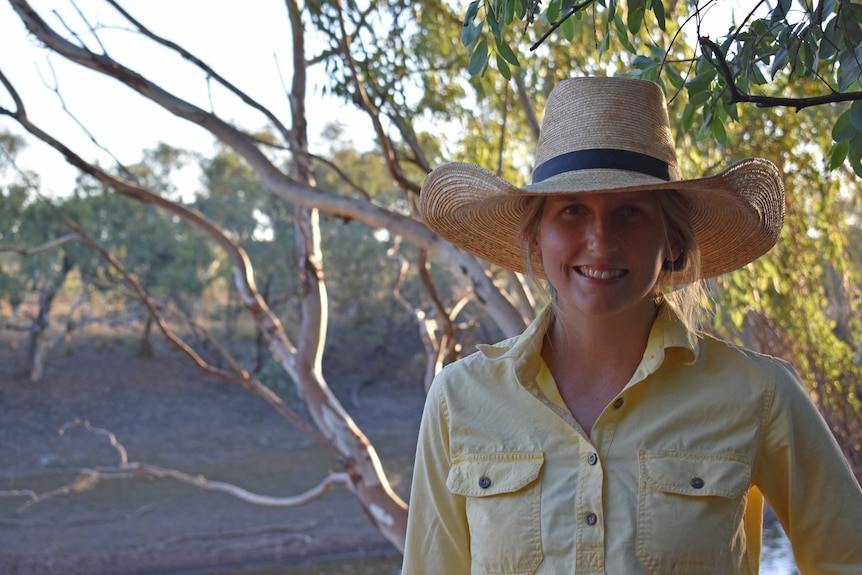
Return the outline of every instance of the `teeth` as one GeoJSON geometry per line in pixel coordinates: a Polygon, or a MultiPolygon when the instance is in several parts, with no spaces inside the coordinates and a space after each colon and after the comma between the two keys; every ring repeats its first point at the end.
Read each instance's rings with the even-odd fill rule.
{"type": "Polygon", "coordinates": [[[623,270],[597,270],[586,267],[580,267],[580,272],[584,275],[591,278],[606,280],[622,276],[624,272],[623,270]]]}

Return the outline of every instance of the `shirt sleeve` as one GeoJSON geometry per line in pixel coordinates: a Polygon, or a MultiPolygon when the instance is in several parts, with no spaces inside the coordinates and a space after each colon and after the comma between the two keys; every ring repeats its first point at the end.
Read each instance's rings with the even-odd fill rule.
{"type": "Polygon", "coordinates": [[[428,575],[444,573],[448,575],[469,575],[471,566],[470,539],[465,507],[465,497],[451,493],[446,485],[450,467],[448,412],[440,386],[437,381],[431,388],[425,407],[420,428],[408,514],[408,521],[402,575],[428,575]]]}
{"type": "Polygon", "coordinates": [[[802,575],[821,574],[847,575],[862,573],[862,491],[837,443],[795,371],[786,362],[778,361],[776,367],[773,397],[766,403],[759,453],[755,463],[754,480],[775,512],[790,540],[798,570],[802,575]]]}

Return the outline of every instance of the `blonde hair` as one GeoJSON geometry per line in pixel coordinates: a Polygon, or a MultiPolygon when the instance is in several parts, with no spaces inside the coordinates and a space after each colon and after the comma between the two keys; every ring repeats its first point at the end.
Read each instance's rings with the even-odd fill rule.
{"type": "MultiPolygon", "coordinates": [[[[670,278],[674,272],[688,269],[693,277],[700,277],[700,252],[689,217],[688,202],[681,194],[673,190],[656,192],[665,227],[667,247],[678,246],[681,250],[680,256],[674,261],[666,261],[663,266],[655,288],[657,301],[662,300],[675,309],[677,314],[688,329],[695,331],[699,329],[705,294],[702,281],[698,280],[681,286],[670,285],[670,278]]],[[[524,243],[525,265],[528,274],[545,292],[549,297],[549,304],[556,314],[559,310],[556,306],[557,293],[550,283],[539,281],[535,269],[532,248],[537,238],[539,225],[547,196],[533,196],[528,198],[522,217],[520,237],[524,243]]]]}

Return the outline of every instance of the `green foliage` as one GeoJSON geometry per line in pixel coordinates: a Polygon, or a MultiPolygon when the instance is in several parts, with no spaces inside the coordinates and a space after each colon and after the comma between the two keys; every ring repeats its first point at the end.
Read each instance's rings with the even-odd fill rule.
{"type": "MultiPolygon", "coordinates": [[[[825,102],[804,97],[848,95],[851,100],[861,101],[859,80],[862,69],[862,4],[832,0],[807,4],[783,0],[768,8],[764,5],[738,24],[733,23],[725,34],[712,41],[697,23],[715,17],[708,12],[699,15],[697,2],[680,3],[655,0],[609,0],[578,2],[571,0],[473,0],[465,11],[461,40],[469,57],[469,74],[484,74],[492,54],[497,53],[496,66],[505,79],[512,77],[507,64],[518,60],[519,45],[528,43],[534,55],[539,44],[575,44],[581,40],[577,28],[590,29],[595,35],[595,60],[606,60],[601,68],[604,73],[623,73],[660,82],[673,98],[684,92],[688,102],[683,114],[686,129],[696,128],[701,139],[710,138],[724,146],[727,141],[727,123],[737,121],[739,103],[768,96],[777,99],[758,103],[799,109],[825,102]],[[802,94],[797,88],[801,80],[816,80],[816,91],[802,94]],[[611,57],[613,45],[618,45],[630,58],[611,57]],[[511,37],[520,30],[522,38],[511,37]]],[[[862,177],[862,119],[836,125],[836,139],[829,145],[830,170],[846,163],[862,177]]]]}
{"type": "MultiPolygon", "coordinates": [[[[829,160],[818,152],[830,140],[837,111],[822,107],[795,114],[748,109],[740,114],[745,129],[736,134],[731,146],[737,156],[767,155],[782,161],[788,198],[784,232],[776,248],[753,263],[714,282],[716,310],[713,326],[715,330],[746,345],[788,359],[800,373],[839,440],[848,458],[857,465],[862,462],[862,407],[859,383],[862,379],[862,361],[859,344],[862,339],[862,301],[858,287],[862,276],[862,249],[858,223],[862,214],[860,183],[843,168],[824,177],[823,164],[829,160]],[[807,134],[804,140],[786,136],[800,133],[807,134]]],[[[710,150],[701,142],[705,162],[723,164],[732,160],[727,154],[710,150]]]]}

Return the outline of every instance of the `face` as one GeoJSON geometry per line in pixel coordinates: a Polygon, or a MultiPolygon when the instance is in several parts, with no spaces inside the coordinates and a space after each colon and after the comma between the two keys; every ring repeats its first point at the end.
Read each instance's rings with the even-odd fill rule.
{"type": "Polygon", "coordinates": [[[541,258],[546,275],[557,294],[557,304],[562,313],[602,317],[624,316],[628,313],[652,313],[656,287],[665,260],[675,260],[679,255],[679,248],[669,245],[662,213],[656,193],[633,192],[597,194],[584,193],[546,198],[532,247],[533,253],[541,258]]]}

